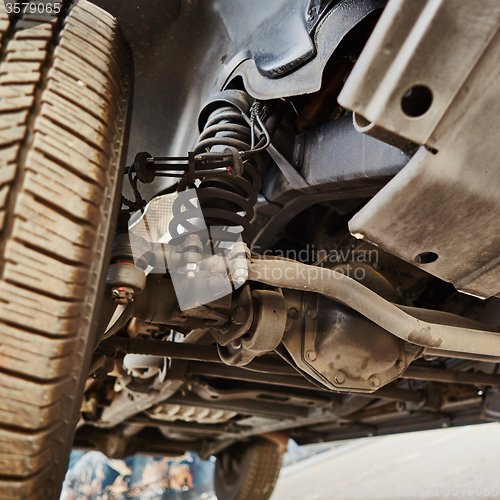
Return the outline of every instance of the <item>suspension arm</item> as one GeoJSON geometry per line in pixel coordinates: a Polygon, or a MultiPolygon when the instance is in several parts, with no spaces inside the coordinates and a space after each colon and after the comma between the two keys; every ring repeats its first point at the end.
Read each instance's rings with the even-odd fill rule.
{"type": "Polygon", "coordinates": [[[500,356],[500,331],[489,326],[478,323],[476,328],[434,323],[417,318],[379,295],[353,279],[341,273],[324,268],[272,257],[260,258],[253,257],[249,269],[249,279],[272,286],[318,293],[343,304],[353,309],[397,337],[411,344],[427,348],[491,356],[500,356]]]}

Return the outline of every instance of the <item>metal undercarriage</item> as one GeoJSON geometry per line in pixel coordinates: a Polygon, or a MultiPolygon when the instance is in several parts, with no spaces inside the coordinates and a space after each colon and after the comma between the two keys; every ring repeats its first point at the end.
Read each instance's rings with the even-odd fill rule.
{"type": "Polygon", "coordinates": [[[250,13],[246,2],[152,2],[143,25],[132,30],[136,10],[129,3],[104,0],[98,3],[119,17],[136,58],[136,99],[132,123],[129,172],[144,197],[151,200],[134,226],[124,216],[108,278],[110,291],[103,305],[103,319],[75,442],[79,447],[95,447],[116,458],[138,451],[171,454],[192,450],[207,458],[235,443],[258,435],[291,437],[300,444],[478,423],[499,418],[500,307],[497,262],[499,258],[497,131],[499,92],[497,85],[500,9],[493,1],[483,0],[473,8],[461,0],[419,2],[396,0],[295,1],[293,7],[277,0],[272,10],[259,0],[250,13]],[[227,249],[219,244],[209,223],[205,237],[197,230],[146,241],[139,229],[176,216],[174,192],[159,174],[172,166],[172,158],[186,163],[185,177],[197,188],[203,218],[220,223],[220,211],[240,215],[226,226],[243,226],[243,239],[227,249]],[[242,205],[240,190],[221,191],[230,175],[244,177],[251,167],[259,174],[254,181],[255,206],[242,205]],[[252,132],[248,151],[232,147],[232,139],[242,142],[252,132]],[[202,134],[191,156],[183,156],[195,145],[198,131],[202,134]],[[134,160],[136,151],[155,152],[134,160]],[[227,177],[209,177],[225,168],[227,177]],[[177,57],[183,43],[186,58],[177,57]],[[453,29],[440,36],[453,19],[453,29]]]}

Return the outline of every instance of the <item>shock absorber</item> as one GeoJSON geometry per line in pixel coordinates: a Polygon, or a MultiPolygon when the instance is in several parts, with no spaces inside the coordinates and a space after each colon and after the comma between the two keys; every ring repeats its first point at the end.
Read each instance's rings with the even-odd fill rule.
{"type": "MultiPolygon", "coordinates": [[[[232,242],[241,236],[244,242],[250,242],[254,233],[252,223],[254,212],[266,167],[266,158],[262,152],[269,143],[269,136],[263,121],[263,111],[260,103],[251,105],[251,98],[244,92],[236,90],[227,90],[215,95],[204,107],[199,118],[200,137],[194,149],[194,156],[206,152],[231,154],[241,162],[240,172],[224,172],[217,175],[210,175],[203,179],[191,196],[179,196],[173,206],[173,218],[170,224],[170,233],[174,239],[186,232],[194,232],[197,223],[193,223],[193,214],[201,209],[206,226],[210,228],[210,236],[214,247],[225,242],[232,242]],[[254,133],[256,125],[260,129],[258,134],[254,133]]],[[[179,192],[195,185],[185,177],[179,184],[179,192]]]]}

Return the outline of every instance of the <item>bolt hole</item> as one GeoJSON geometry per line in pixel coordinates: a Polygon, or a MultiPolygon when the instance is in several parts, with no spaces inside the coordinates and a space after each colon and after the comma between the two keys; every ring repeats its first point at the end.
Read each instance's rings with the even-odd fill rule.
{"type": "Polygon", "coordinates": [[[438,259],[438,254],[434,252],[423,252],[415,257],[415,261],[419,264],[428,264],[434,262],[438,259]]]}
{"type": "Polygon", "coordinates": [[[413,117],[419,117],[425,114],[431,106],[433,99],[432,93],[428,87],[421,85],[417,85],[407,90],[403,96],[401,102],[402,111],[408,116],[413,117]]]}

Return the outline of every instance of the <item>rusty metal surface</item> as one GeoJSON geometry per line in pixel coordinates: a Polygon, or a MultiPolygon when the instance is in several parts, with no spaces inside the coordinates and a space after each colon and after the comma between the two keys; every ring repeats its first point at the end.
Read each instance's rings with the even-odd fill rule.
{"type": "MultiPolygon", "coordinates": [[[[299,368],[330,389],[341,392],[373,392],[401,375],[414,356],[405,350],[405,344],[398,338],[351,309],[321,296],[304,293],[302,308],[303,314],[296,317],[292,322],[283,339],[283,344],[299,368]]],[[[290,308],[295,302],[287,302],[290,308]]]]}

